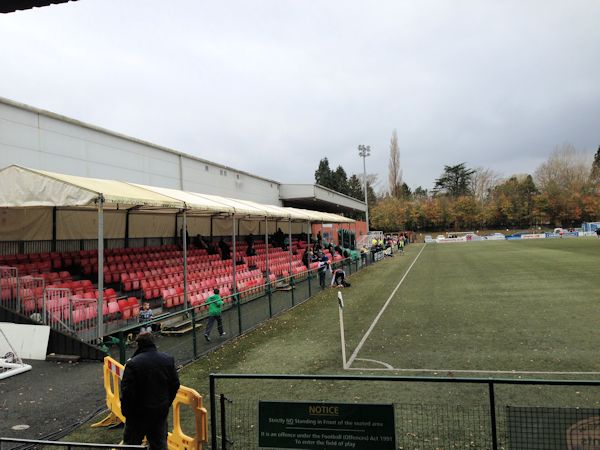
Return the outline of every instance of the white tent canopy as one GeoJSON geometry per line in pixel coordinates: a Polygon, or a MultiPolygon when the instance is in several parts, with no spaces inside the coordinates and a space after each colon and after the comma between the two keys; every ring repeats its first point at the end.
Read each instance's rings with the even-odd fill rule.
{"type": "Polygon", "coordinates": [[[254,202],[212,195],[144,185],[112,180],[99,179],[68,175],[33,169],[13,165],[0,170],[0,207],[11,208],[56,207],[77,207],[84,208],[97,207],[98,201],[102,200],[104,209],[134,207],[138,210],[150,209],[185,210],[193,214],[210,214],[233,215],[259,219],[266,218],[284,220],[341,223],[353,223],[354,220],[338,215],[294,208],[286,208],[275,205],[267,205],[254,202]]]}
{"type": "Polygon", "coordinates": [[[179,200],[184,204],[186,208],[192,209],[194,213],[223,214],[232,214],[236,213],[234,208],[196,194],[184,191],[173,189],[136,184],[135,186],[163,195],[179,200]]]}
{"type": "Polygon", "coordinates": [[[322,212],[289,207],[284,208],[300,214],[304,214],[310,217],[310,222],[336,223],[354,223],[355,220],[342,216],[335,214],[322,212]]]}
{"type": "Polygon", "coordinates": [[[35,207],[78,207],[95,206],[100,198],[106,207],[131,206],[172,209],[183,208],[185,203],[158,193],[149,191],[128,183],[116,181],[81,177],[25,168],[13,165],[0,170],[0,207],[14,207],[18,208],[35,207]]]}

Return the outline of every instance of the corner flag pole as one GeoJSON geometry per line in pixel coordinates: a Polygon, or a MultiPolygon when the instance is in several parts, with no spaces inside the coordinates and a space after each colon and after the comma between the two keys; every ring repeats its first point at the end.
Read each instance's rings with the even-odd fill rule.
{"type": "Polygon", "coordinates": [[[346,349],[344,332],[343,311],[344,304],[341,290],[338,290],[338,294],[339,316],[340,325],[341,345],[342,350],[343,368],[347,370],[346,349]]]}

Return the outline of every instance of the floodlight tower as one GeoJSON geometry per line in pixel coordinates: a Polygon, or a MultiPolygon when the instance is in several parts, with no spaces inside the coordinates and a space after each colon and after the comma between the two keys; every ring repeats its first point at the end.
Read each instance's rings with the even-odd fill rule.
{"type": "Polygon", "coordinates": [[[369,232],[369,225],[368,202],[368,192],[367,188],[366,169],[366,157],[370,156],[370,146],[360,145],[358,147],[359,152],[359,156],[363,158],[363,175],[364,189],[364,193],[366,208],[366,219],[367,235],[369,232]]]}

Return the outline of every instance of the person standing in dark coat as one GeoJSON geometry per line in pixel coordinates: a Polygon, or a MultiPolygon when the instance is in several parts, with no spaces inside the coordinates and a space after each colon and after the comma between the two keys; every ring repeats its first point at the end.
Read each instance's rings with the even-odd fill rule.
{"type": "Polygon", "coordinates": [[[131,359],[126,363],[121,384],[121,410],[126,419],[123,442],[129,445],[140,445],[146,435],[150,446],[150,450],[167,450],[167,418],[170,407],[178,391],[180,384],[173,357],[162,352],[158,352],[150,333],[141,333],[136,340],[138,348],[131,359]]]}
{"type": "Polygon", "coordinates": [[[226,260],[230,259],[230,249],[229,244],[225,242],[223,238],[221,237],[218,244],[221,251],[222,259],[222,260],[226,260]]]}

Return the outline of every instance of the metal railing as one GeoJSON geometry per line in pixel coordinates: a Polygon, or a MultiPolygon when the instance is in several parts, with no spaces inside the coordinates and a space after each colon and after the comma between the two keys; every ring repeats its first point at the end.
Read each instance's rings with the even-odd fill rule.
{"type": "Polygon", "coordinates": [[[35,448],[48,446],[53,447],[63,447],[69,450],[78,448],[95,449],[112,449],[135,450],[141,450],[148,449],[148,445],[134,445],[112,444],[86,443],[61,441],[40,440],[17,438],[0,437],[0,450],[1,450],[6,446],[3,444],[20,444],[19,447],[35,448]]]}
{"type": "MultiPolygon", "coordinates": [[[[71,240],[44,240],[22,241],[0,241],[0,255],[24,254],[37,253],[64,252],[87,250],[97,250],[98,246],[98,239],[73,239],[71,240]]],[[[176,237],[148,237],[144,238],[128,238],[128,248],[134,248],[152,246],[172,245],[177,243],[176,237]]],[[[125,248],[125,238],[106,238],[104,241],[104,248],[108,249],[119,248],[125,248]]]]}

